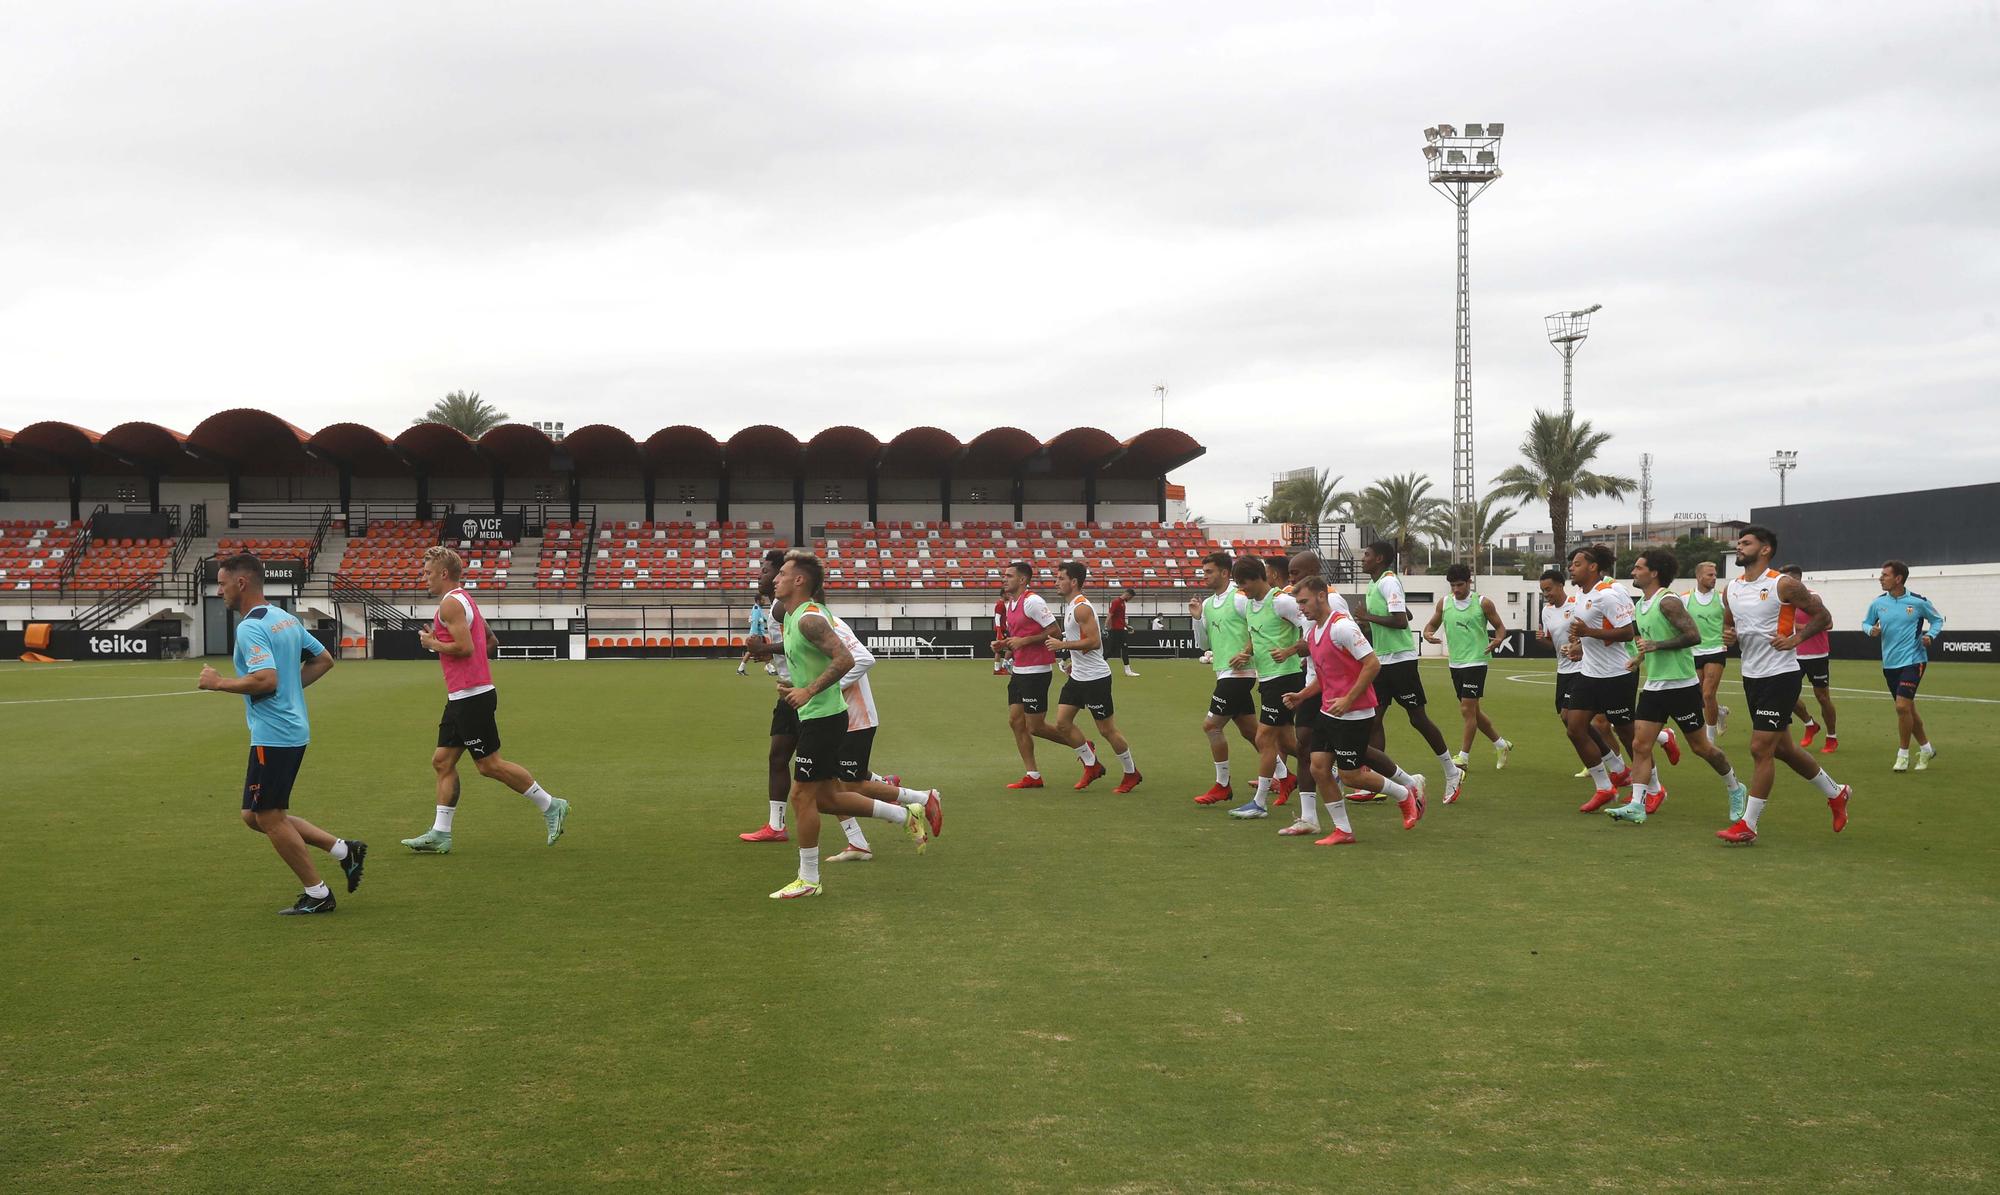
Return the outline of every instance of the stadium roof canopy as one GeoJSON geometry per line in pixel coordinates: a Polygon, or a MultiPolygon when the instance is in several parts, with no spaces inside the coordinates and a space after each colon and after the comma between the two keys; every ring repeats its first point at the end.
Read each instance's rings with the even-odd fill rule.
{"type": "Polygon", "coordinates": [[[1050,478],[1156,479],[1204,454],[1205,448],[1179,429],[1154,428],[1122,441],[1095,427],[1072,428],[1044,441],[1016,427],[995,427],[963,440],[937,427],[914,427],[884,440],[851,425],[826,428],[802,442],[792,431],[769,425],[748,426],[722,441],[703,429],[682,425],[663,428],[642,439],[603,423],[579,427],[558,443],[528,424],[505,423],[474,440],[442,424],[417,423],[391,438],[361,424],[340,421],[311,434],[261,409],[238,408],[216,412],[185,434],[148,422],[124,423],[102,434],[61,421],[39,421],[0,435],[0,470],[34,474],[187,476],[243,476],[324,468],[350,475],[384,477],[723,477],[881,476],[911,478],[1024,476],[1050,478]]]}

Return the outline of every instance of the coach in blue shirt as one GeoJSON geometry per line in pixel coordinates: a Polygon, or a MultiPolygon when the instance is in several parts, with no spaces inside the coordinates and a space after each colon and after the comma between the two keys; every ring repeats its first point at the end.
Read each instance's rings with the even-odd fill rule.
{"type": "Polygon", "coordinates": [[[350,894],[361,882],[366,843],[341,839],[288,812],[290,796],[309,741],[310,731],[303,690],[331,670],[335,658],[289,613],[268,603],[263,594],[264,569],[257,557],[246,553],[225,558],[218,567],[217,588],[229,611],[240,614],[233,661],[237,677],[225,679],[213,667],[204,667],[197,682],[201,690],[235,693],[244,697],[251,746],[241,805],[244,824],[263,834],[305,887],[295,903],[280,913],[309,914],[334,911],[336,901],[306,853],[308,845],[327,851],[342,867],[350,894]]]}
{"type": "Polygon", "coordinates": [[[1884,564],[1878,579],[1883,592],[1870,603],[1862,626],[1881,641],[1883,671],[1898,714],[1900,745],[1892,771],[1911,771],[1910,748],[1913,735],[1920,746],[1914,769],[1923,772],[1936,754],[1915,708],[1916,693],[1928,661],[1928,649],[1944,626],[1945,619],[1925,597],[1907,590],[1908,565],[1897,559],[1884,564]]]}

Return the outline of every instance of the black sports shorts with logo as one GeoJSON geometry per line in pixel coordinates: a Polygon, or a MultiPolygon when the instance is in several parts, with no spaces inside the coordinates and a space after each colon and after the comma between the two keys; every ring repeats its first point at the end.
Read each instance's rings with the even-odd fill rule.
{"type": "Polygon", "coordinates": [[[848,712],[843,709],[833,713],[800,721],[794,760],[794,779],[800,783],[840,779],[841,751],[847,734],[848,712]]]}
{"type": "Polygon", "coordinates": [[[305,746],[253,746],[250,750],[242,797],[242,809],[248,811],[288,810],[290,796],[306,750],[305,746]]]}
{"type": "Polygon", "coordinates": [[[1255,683],[1254,677],[1217,676],[1211,699],[1210,712],[1213,717],[1231,718],[1257,714],[1257,708],[1253,694],[1255,683]]]}
{"type": "Polygon", "coordinates": [[[787,737],[796,738],[799,731],[799,720],[796,708],[780,696],[773,710],[769,733],[773,737],[787,737]]]}
{"type": "Polygon", "coordinates": [[[1338,770],[1351,771],[1360,768],[1369,745],[1372,728],[1372,718],[1341,719],[1325,714],[1322,709],[1317,715],[1314,727],[1312,750],[1316,753],[1333,754],[1338,770]]]}
{"type": "Polygon", "coordinates": [[[1301,671],[1259,682],[1259,724],[1269,726],[1281,726],[1291,723],[1295,724],[1295,712],[1283,704],[1283,697],[1301,690],[1305,687],[1305,674],[1301,671]]]}
{"type": "Polygon", "coordinates": [[[462,747],[476,759],[484,759],[497,753],[502,746],[497,725],[497,688],[485,692],[447,702],[439,724],[437,746],[443,748],[462,747]]]}
{"type": "Polygon", "coordinates": [[[1485,663],[1477,665],[1453,666],[1448,669],[1457,696],[1461,699],[1482,699],[1489,668],[1485,663]]]}
{"type": "Polygon", "coordinates": [[[1797,661],[1807,682],[1817,688],[1830,688],[1830,656],[1813,658],[1799,657],[1797,661]]]}
{"type": "Polygon", "coordinates": [[[1669,689],[1643,690],[1639,694],[1635,721],[1661,725],[1671,722],[1678,725],[1684,733],[1692,734],[1703,727],[1703,710],[1700,685],[1696,683],[1669,689]]]}
{"type": "Polygon", "coordinates": [[[1635,672],[1612,677],[1594,677],[1580,672],[1573,683],[1568,708],[1602,714],[1611,725],[1629,724],[1633,719],[1639,678],[1635,672]]]}
{"type": "Polygon", "coordinates": [[[1381,664],[1373,686],[1378,702],[1378,717],[1392,702],[1413,710],[1425,707],[1426,697],[1420,676],[1418,659],[1409,659],[1392,663],[1381,664]]]}
{"type": "Polygon", "coordinates": [[[1048,692],[1052,682],[1052,673],[1047,671],[1032,673],[1011,672],[1007,690],[1009,706],[1021,705],[1026,714],[1046,714],[1048,707],[1048,692]]]}
{"type": "Polygon", "coordinates": [[[1097,720],[1113,717],[1112,678],[1108,675],[1094,680],[1079,680],[1072,678],[1067,680],[1060,693],[1058,701],[1059,705],[1087,710],[1097,720]]]}
{"type": "Polygon", "coordinates": [[[839,779],[850,782],[867,781],[871,775],[872,746],[876,735],[877,727],[847,730],[841,742],[839,753],[839,779]]]}
{"type": "Polygon", "coordinates": [[[1773,676],[1759,678],[1743,677],[1743,687],[1750,710],[1753,729],[1764,731],[1782,730],[1789,726],[1803,687],[1803,674],[1796,669],[1773,676]]]}

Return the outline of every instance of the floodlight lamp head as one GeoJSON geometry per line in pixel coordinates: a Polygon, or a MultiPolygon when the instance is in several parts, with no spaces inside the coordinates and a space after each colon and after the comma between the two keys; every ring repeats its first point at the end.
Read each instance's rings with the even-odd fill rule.
{"type": "Polygon", "coordinates": [[[1602,304],[1594,304],[1588,308],[1584,309],[1581,313],[1586,315],[1594,313],[1602,309],[1602,304]]]}
{"type": "Polygon", "coordinates": [[[1427,140],[1434,142],[1439,138],[1439,129],[1435,126],[1431,126],[1424,129],[1424,134],[1427,140]]]}
{"type": "Polygon", "coordinates": [[[1456,128],[1452,125],[1440,123],[1437,127],[1441,136],[1447,138],[1456,138],[1458,135],[1456,128]]]}
{"type": "Polygon", "coordinates": [[[1504,123],[1488,123],[1485,127],[1487,136],[1494,139],[1500,139],[1504,134],[1504,123]]]}
{"type": "Polygon", "coordinates": [[[1468,123],[1465,127],[1465,136],[1469,138],[1483,138],[1485,135],[1485,129],[1483,125],[1479,123],[1468,123]]]}
{"type": "Polygon", "coordinates": [[[1440,151],[1436,145],[1426,145],[1423,150],[1424,157],[1428,160],[1433,161],[1437,160],[1440,155],[1440,151]]]}

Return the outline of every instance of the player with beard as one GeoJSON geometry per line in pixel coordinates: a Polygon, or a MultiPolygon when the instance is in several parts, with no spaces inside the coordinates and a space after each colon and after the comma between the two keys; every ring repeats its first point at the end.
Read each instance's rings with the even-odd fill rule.
{"type": "Polygon", "coordinates": [[[1129,793],[1144,779],[1136,768],[1130,746],[1116,724],[1112,692],[1112,675],[1095,609],[1082,592],[1089,570],[1083,561],[1065,561],[1057,567],[1057,584],[1064,611],[1061,637],[1050,641],[1051,650],[1069,653],[1068,678],[1058,698],[1057,719],[1054,729],[1064,743],[1076,750],[1086,770],[1073,788],[1082,790],[1107,773],[1094,747],[1075,725],[1078,714],[1087,708],[1104,738],[1122,765],[1123,776],[1114,793],[1129,793]]]}
{"type": "Polygon", "coordinates": [[[1751,712],[1753,772],[1743,815],[1716,834],[1727,843],[1748,845],[1757,839],[1759,821],[1774,784],[1777,758],[1825,795],[1836,834],[1846,826],[1851,789],[1838,783],[1791,739],[1788,729],[1803,679],[1796,656],[1797,645],[1830,625],[1830,615],[1819,598],[1798,581],[1770,567],[1779,542],[1772,529],[1754,524],[1745,528],[1737,541],[1737,562],[1742,575],[1732,578],[1725,593],[1725,642],[1738,648],[1741,657],[1744,691],[1751,712]]]}

